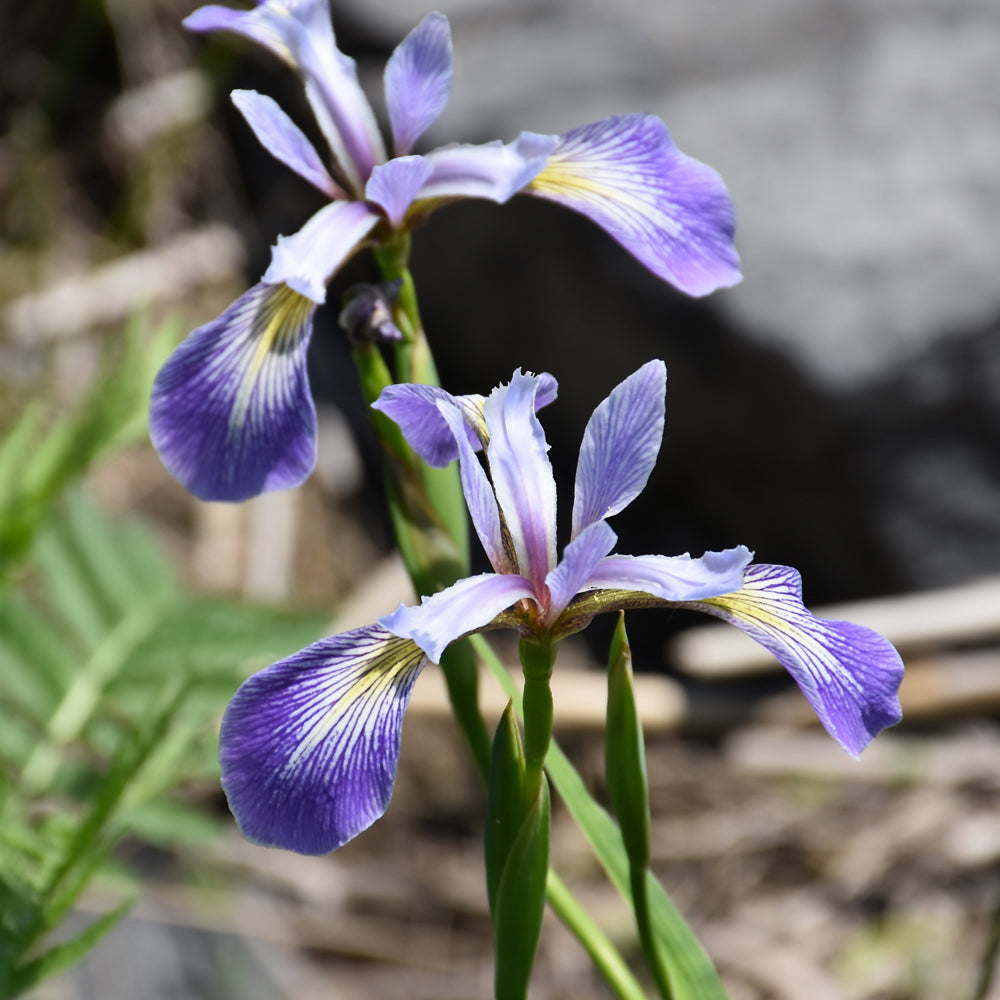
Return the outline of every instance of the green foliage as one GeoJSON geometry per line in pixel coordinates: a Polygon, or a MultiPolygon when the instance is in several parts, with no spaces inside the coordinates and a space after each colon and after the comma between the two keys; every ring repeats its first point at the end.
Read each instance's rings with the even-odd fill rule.
{"type": "Polygon", "coordinates": [[[135,328],[117,370],[99,383],[80,410],[47,427],[40,407],[26,411],[0,447],[0,1000],[16,996],[79,960],[127,912],[128,898],[70,938],[55,933],[91,880],[102,872],[116,843],[126,832],[163,845],[200,841],[217,831],[215,820],[171,795],[184,782],[217,778],[216,722],[230,696],[248,673],[316,639],[325,617],[187,596],[148,531],[135,521],[113,523],[79,490],[78,479],[98,455],[143,433],[149,384],[166,348],[176,340],[175,330],[162,330],[156,346],[143,345],[135,328]]]}
{"type": "Polygon", "coordinates": [[[179,336],[176,322],[166,322],[153,337],[147,336],[142,320],[136,319],[127,330],[122,356],[105,377],[98,380],[80,409],[47,427],[43,404],[29,405],[0,446],[0,585],[28,554],[35,536],[64,489],[76,481],[98,456],[112,448],[139,439],[145,432],[149,389],[154,374],[179,336]]]}
{"type": "MultiPolygon", "coordinates": [[[[645,877],[651,925],[670,980],[673,1000],[727,1000],[727,994],[712,963],[689,926],[652,873],[646,872],[645,877]]],[[[591,796],[580,774],[553,740],[549,747],[545,764],[547,774],[570,814],[586,838],[609,878],[629,904],[633,905],[629,860],[620,829],[608,812],[591,796]]],[[[519,696],[515,682],[483,636],[474,636],[469,640],[482,660],[517,708],[519,696]]]]}
{"type": "Polygon", "coordinates": [[[180,783],[216,774],[215,726],[228,697],[249,672],[313,640],[322,626],[322,618],[186,596],[149,537],[136,523],[113,525],[82,494],[70,494],[59,507],[58,515],[38,534],[27,587],[0,595],[0,897],[0,997],[17,995],[40,978],[76,960],[123,913],[121,909],[90,926],[75,940],[41,951],[40,944],[67,912],[116,842],[128,830],[163,844],[196,840],[215,832],[215,823],[167,794],[180,783]]]}
{"type": "Polygon", "coordinates": [[[494,926],[495,948],[495,997],[499,1000],[522,1000],[526,995],[539,938],[546,897],[551,812],[548,786],[543,776],[540,783],[532,781],[526,768],[525,754],[512,704],[508,704],[497,729],[491,763],[485,845],[488,895],[494,926]]]}

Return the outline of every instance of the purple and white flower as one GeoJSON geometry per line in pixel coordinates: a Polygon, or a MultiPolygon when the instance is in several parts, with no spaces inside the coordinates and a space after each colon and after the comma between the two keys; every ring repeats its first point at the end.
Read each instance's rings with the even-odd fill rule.
{"type": "Polygon", "coordinates": [[[663,432],[666,373],[662,361],[651,361],[625,380],[597,407],[585,430],[577,467],[571,537],[558,559],[556,540],[556,489],[536,408],[555,397],[555,379],[517,372],[487,397],[454,395],[422,385],[390,386],[374,405],[397,422],[416,451],[438,466],[458,457],[464,493],[475,529],[494,568],[381,618],[377,624],[324,639],[251,677],[235,695],[224,717],[221,735],[222,781],[232,809],[247,838],[309,854],[332,851],[374,822],[388,805],[398,758],[402,719],[416,677],[427,662],[438,662],[447,645],[466,634],[508,626],[530,639],[551,643],[586,626],[595,614],[629,608],[662,606],[698,609],[731,622],[770,650],[792,675],[830,734],[854,757],[883,729],[901,719],[897,691],[904,668],[893,646],[861,625],[815,618],[803,607],[799,575],[789,567],[751,563],[752,553],[742,546],[695,557],[613,554],[616,536],[606,519],[622,511],[643,489],[655,462],[663,432]]]}
{"type": "Polygon", "coordinates": [[[556,136],[524,132],[511,143],[454,144],[419,155],[410,151],[446,106],[452,80],[452,50],[448,20],[440,13],[429,14],[397,47],[384,70],[385,97],[392,139],[390,159],[352,60],[337,50],[327,0],[265,0],[249,11],[213,5],[200,8],[184,21],[192,31],[231,31],[265,47],[296,71],[331,155],[326,161],[273,99],[252,91],[233,91],[233,101],[267,151],[331,199],[293,237],[279,237],[263,279],[233,303],[220,317],[193,331],[169,359],[154,385],[150,418],[152,439],[166,466],[188,490],[205,500],[242,500],[267,490],[295,487],[309,474],[315,462],[315,414],[304,368],[314,309],[325,300],[327,281],[362,246],[382,244],[407,232],[436,207],[459,198],[483,198],[502,203],[520,192],[555,201],[590,217],[657,275],[691,295],[703,295],[741,280],[733,243],[734,213],[726,188],[715,170],[679,152],[661,120],[645,114],[615,116],[556,136]]]}

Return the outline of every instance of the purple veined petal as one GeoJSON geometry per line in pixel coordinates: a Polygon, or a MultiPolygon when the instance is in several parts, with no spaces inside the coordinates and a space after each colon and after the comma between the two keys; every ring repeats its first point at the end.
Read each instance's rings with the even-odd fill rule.
{"type": "Polygon", "coordinates": [[[366,186],[365,197],[383,208],[391,224],[396,228],[401,224],[416,195],[432,171],[432,164],[422,156],[411,155],[399,157],[373,169],[366,186]]]}
{"type": "Polygon", "coordinates": [[[240,501],[267,491],[296,487],[311,473],[316,458],[316,417],[307,377],[306,356],[315,304],[285,286],[260,283],[238,298],[220,317],[193,331],[170,356],[154,380],[150,409],[150,435],[165,466],[192,494],[204,500],[240,501]]]}
{"type": "Polygon", "coordinates": [[[468,428],[458,407],[448,401],[438,401],[437,406],[439,412],[448,425],[459,450],[460,472],[463,492],[473,525],[494,570],[499,573],[512,573],[517,572],[509,554],[505,549],[499,510],[492,486],[468,438],[468,428]]]}
{"type": "MultiPolygon", "coordinates": [[[[384,389],[373,407],[387,415],[398,424],[408,442],[425,462],[434,467],[442,467],[457,458],[459,454],[454,434],[436,406],[439,401],[449,401],[461,409],[467,425],[467,437],[472,447],[478,451],[481,447],[481,441],[487,434],[483,412],[485,398],[476,394],[454,396],[437,387],[418,384],[397,384],[384,389]]],[[[539,373],[535,402],[536,412],[556,399],[558,386],[554,377],[547,373],[539,373]]]]}
{"type": "Polygon", "coordinates": [[[198,9],[184,21],[185,27],[197,31],[227,30],[240,34],[264,46],[298,72],[303,80],[310,105],[323,133],[354,192],[360,194],[373,166],[385,160],[385,150],[372,109],[358,82],[355,62],[337,49],[327,0],[265,0],[252,10],[236,11],[214,5],[198,9]]]}
{"type": "Polygon", "coordinates": [[[651,115],[628,115],[608,118],[564,133],[545,167],[531,182],[527,191],[580,212],[601,226],[651,271],[690,295],[701,296],[741,280],[738,257],[732,243],[735,224],[733,206],[722,180],[712,168],[679,152],[663,122],[651,115]]]}
{"type": "Polygon", "coordinates": [[[450,643],[464,635],[484,629],[503,611],[522,598],[534,598],[534,592],[529,581],[520,575],[496,574],[483,574],[461,580],[445,590],[424,598],[419,606],[406,606],[401,604],[397,610],[379,619],[379,623],[395,635],[413,640],[435,664],[450,643]]]}
{"type": "Polygon", "coordinates": [[[259,843],[314,855],[330,852],[363,831],[384,813],[390,798],[396,773],[403,717],[414,683],[426,661],[419,647],[374,625],[324,639],[252,676],[240,687],[226,711],[220,732],[220,757],[223,787],[244,836],[259,843]]]}
{"type": "Polygon", "coordinates": [[[433,164],[433,172],[417,196],[417,201],[473,197],[503,203],[527,185],[542,170],[557,142],[557,137],[525,132],[515,141],[506,145],[499,141],[479,145],[471,144],[458,144],[439,148],[427,154],[427,159],[433,164]]]}
{"type": "Polygon", "coordinates": [[[612,550],[617,540],[616,534],[605,521],[597,521],[587,526],[571,540],[564,551],[562,561],[547,575],[546,582],[550,595],[549,616],[554,620],[585,585],[597,566],[612,550]]]}
{"type": "Polygon", "coordinates": [[[347,198],[346,194],[333,180],[310,141],[272,98],[250,90],[233,90],[230,96],[233,103],[241,113],[264,148],[280,161],[331,198],[347,198]]]}
{"type": "Polygon", "coordinates": [[[815,618],[801,603],[801,578],[796,570],[785,566],[757,564],[748,567],[741,590],[699,603],[694,607],[734,624],[774,654],[795,679],[826,730],[855,758],[880,731],[899,722],[902,716],[897,693],[903,674],[903,663],[894,647],[876,632],[853,623],[815,618]]]}
{"type": "Polygon", "coordinates": [[[484,404],[484,414],[489,436],[487,454],[494,491],[516,553],[519,570],[540,591],[550,569],[556,565],[556,487],[547,453],[549,447],[535,412],[535,401],[538,385],[537,377],[516,370],[509,384],[495,388],[484,404]]]}
{"type": "Polygon", "coordinates": [[[385,70],[385,97],[393,136],[396,157],[408,154],[417,140],[438,117],[446,105],[451,90],[453,57],[450,30],[447,18],[443,14],[434,12],[428,15],[412,30],[391,55],[385,70]]]}
{"type": "MultiPolygon", "coordinates": [[[[461,397],[457,397],[436,386],[404,383],[387,386],[371,406],[393,420],[400,428],[407,441],[421,459],[434,467],[443,467],[458,457],[459,453],[454,434],[438,407],[439,402],[460,407],[461,397]]],[[[472,448],[478,449],[482,446],[473,430],[466,425],[466,436],[472,448]]]]}
{"type": "Polygon", "coordinates": [[[663,361],[655,360],[649,362],[619,384],[595,410],[586,427],[578,461],[575,483],[572,532],[574,538],[588,525],[618,513],[636,498],[645,486],[655,463],[663,433],[666,379],[666,369],[663,361]]]}
{"type": "Polygon", "coordinates": [[[363,202],[336,201],[319,210],[296,234],[288,237],[280,236],[272,250],[271,262],[262,280],[271,284],[282,283],[318,304],[322,304],[326,297],[326,282],[356,250],[363,239],[380,219],[378,212],[363,202]]]}
{"type": "Polygon", "coordinates": [[[717,552],[707,552],[697,559],[686,554],[678,556],[646,555],[641,556],[611,555],[602,560],[596,567],[581,590],[606,589],[646,593],[665,601],[676,602],[694,601],[729,593],[740,588],[743,584],[744,570],[754,555],[744,546],[737,547],[717,552]]]}

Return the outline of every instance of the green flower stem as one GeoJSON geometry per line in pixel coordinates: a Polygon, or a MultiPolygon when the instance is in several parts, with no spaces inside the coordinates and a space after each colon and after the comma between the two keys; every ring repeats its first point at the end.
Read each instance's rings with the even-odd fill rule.
{"type": "Polygon", "coordinates": [[[524,677],[523,707],[525,760],[525,787],[530,800],[534,799],[541,783],[544,764],[551,739],[553,716],[553,707],[550,682],[555,653],[553,646],[522,639],[519,644],[519,651],[524,677]]]}

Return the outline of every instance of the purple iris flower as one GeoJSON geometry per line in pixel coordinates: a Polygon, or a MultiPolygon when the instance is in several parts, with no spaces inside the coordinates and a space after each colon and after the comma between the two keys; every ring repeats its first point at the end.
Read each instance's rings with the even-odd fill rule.
{"type": "Polygon", "coordinates": [[[523,132],[513,143],[454,144],[418,156],[410,150],[445,107],[453,77],[449,23],[442,13],[429,14],[397,47],[385,69],[385,92],[394,156],[389,159],[373,112],[358,83],[355,64],[337,49],[326,0],[264,0],[253,10],[241,11],[213,5],[197,10],[184,21],[192,31],[232,31],[264,46],[296,71],[332,157],[327,162],[272,99],[252,91],[233,91],[232,99],[266,149],[331,199],[293,237],[279,237],[264,277],[216,319],[193,331],[167,362],[154,385],[150,417],[152,440],[169,471],[191,492],[205,500],[242,500],[268,490],[296,487],[310,472],[315,462],[315,413],[306,377],[306,353],[316,306],[325,302],[327,280],[361,247],[382,244],[409,231],[437,206],[459,198],[485,198],[502,204],[519,191],[555,201],[590,217],[661,278],[696,296],[741,280],[733,245],[734,214],[724,183],[713,169],[677,151],[663,122],[651,115],[619,115],[556,136],[523,132]]]}
{"type": "Polygon", "coordinates": [[[752,554],[743,546],[699,557],[611,554],[617,538],[606,520],[621,511],[642,491],[654,464],[663,432],[666,373],[662,361],[651,361],[620,384],[595,410],[584,433],[576,475],[571,540],[556,558],[556,489],[536,409],[556,396],[554,378],[517,373],[488,397],[455,397],[440,389],[419,385],[391,386],[374,405],[397,422],[416,451],[438,466],[458,457],[470,517],[495,571],[465,579],[411,607],[403,606],[372,625],[324,639],[249,678],[230,702],[221,729],[222,782],[243,833],[252,840],[305,853],[325,853],[343,844],[374,822],[387,807],[396,771],[403,715],[418,673],[456,638],[483,630],[510,627],[529,639],[551,643],[586,626],[594,614],[626,608],[665,606],[698,609],[731,622],[770,650],[794,677],[829,733],[855,757],[879,731],[901,719],[897,691],[904,669],[896,651],[886,639],[859,625],[815,618],[802,605],[799,573],[789,567],[751,563],[752,554]]]}

